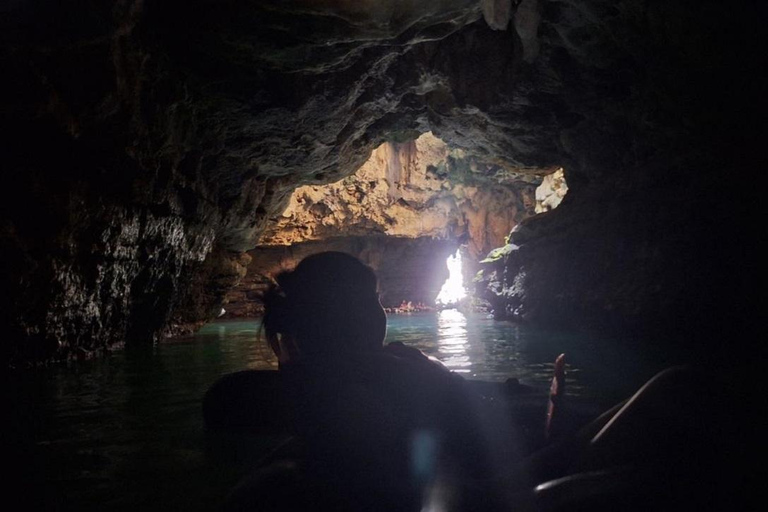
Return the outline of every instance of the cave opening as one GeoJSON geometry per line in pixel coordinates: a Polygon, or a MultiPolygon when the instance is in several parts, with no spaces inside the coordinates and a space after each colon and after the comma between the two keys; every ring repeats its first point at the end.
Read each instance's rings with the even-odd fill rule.
{"type": "Polygon", "coordinates": [[[259,295],[275,275],[296,265],[303,256],[326,250],[347,252],[359,258],[376,271],[380,281],[380,297],[385,308],[402,310],[402,304],[421,304],[429,308],[444,307],[449,302],[444,295],[437,299],[443,287],[448,286],[456,294],[461,289],[445,282],[451,275],[446,265],[460,268],[468,297],[463,303],[487,311],[489,302],[475,299],[473,279],[482,268],[481,262],[508,245],[512,233],[524,220],[557,207],[568,191],[562,167],[524,169],[502,164],[497,158],[478,156],[449,144],[428,131],[421,134],[394,134],[372,151],[369,157],[353,174],[327,184],[310,183],[296,188],[287,199],[284,209],[270,219],[255,249],[249,251],[250,259],[244,279],[226,295],[224,307],[228,318],[255,316],[260,313],[259,295]],[[450,258],[461,249],[459,261],[450,258]]]}
{"type": "Polygon", "coordinates": [[[456,253],[447,258],[446,263],[449,273],[448,277],[442,286],[435,300],[437,305],[446,308],[458,308],[467,295],[463,277],[464,269],[462,263],[461,249],[457,249],[456,253]]]}

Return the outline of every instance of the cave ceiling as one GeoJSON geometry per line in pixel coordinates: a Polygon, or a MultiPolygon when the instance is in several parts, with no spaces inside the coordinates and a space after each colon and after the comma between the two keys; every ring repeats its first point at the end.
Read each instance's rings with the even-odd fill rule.
{"type": "Polygon", "coordinates": [[[253,247],[270,218],[281,212],[297,185],[329,183],[354,173],[382,142],[408,140],[430,130],[453,148],[521,174],[564,167],[570,191],[560,208],[520,232],[532,238],[530,254],[543,252],[540,286],[528,294],[537,311],[567,305],[562,311],[635,319],[659,313],[655,304],[668,304],[667,313],[684,308],[683,287],[700,290],[695,277],[680,277],[691,264],[713,269],[719,256],[702,262],[693,253],[706,224],[717,227],[735,222],[740,210],[706,223],[690,212],[715,200],[732,152],[744,161],[755,134],[746,130],[757,112],[752,101],[760,87],[744,76],[759,76],[760,60],[735,58],[740,48],[752,48],[759,31],[752,6],[701,2],[527,0],[515,1],[152,1],[128,0],[70,5],[40,1],[6,3],[2,8],[2,87],[4,187],[0,233],[4,260],[2,316],[14,339],[6,348],[9,359],[68,357],[133,340],[152,341],[187,329],[215,315],[224,294],[243,273],[242,252],[253,247]],[[643,225],[663,226],[666,218],[680,219],[656,234],[641,230],[624,240],[624,234],[646,214],[643,225]],[[608,263],[574,277],[563,269],[589,268],[596,261],[608,263]],[[589,309],[578,307],[580,287],[586,287],[589,309]],[[667,283],[659,293],[648,281],[667,283]],[[585,243],[584,257],[571,256],[585,243]]]}

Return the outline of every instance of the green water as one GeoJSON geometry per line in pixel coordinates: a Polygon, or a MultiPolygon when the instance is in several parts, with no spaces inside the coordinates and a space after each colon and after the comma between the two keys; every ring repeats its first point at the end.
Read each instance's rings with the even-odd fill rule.
{"type": "MultiPolygon", "coordinates": [[[[215,462],[206,453],[200,405],[204,392],[222,375],[239,370],[276,368],[276,363],[264,345],[256,343],[257,320],[212,322],[191,338],[150,348],[126,350],[103,359],[14,375],[9,384],[11,441],[14,454],[28,465],[20,474],[20,509],[39,507],[64,510],[214,510],[239,476],[238,469],[215,462]]],[[[660,361],[648,361],[626,346],[588,337],[541,331],[493,321],[479,314],[467,317],[453,310],[437,313],[395,316],[389,320],[388,341],[398,340],[417,347],[444,362],[450,368],[471,379],[502,381],[512,376],[541,389],[546,388],[555,356],[564,351],[568,358],[568,392],[573,400],[600,407],[624,396],[664,364],[660,361]]]]}

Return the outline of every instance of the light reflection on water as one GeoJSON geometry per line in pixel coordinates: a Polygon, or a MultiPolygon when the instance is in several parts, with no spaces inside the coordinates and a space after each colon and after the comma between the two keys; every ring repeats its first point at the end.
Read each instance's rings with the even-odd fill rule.
{"type": "MultiPolygon", "coordinates": [[[[389,317],[387,341],[399,341],[417,348],[441,361],[450,369],[471,379],[491,381],[502,381],[515,376],[528,384],[545,387],[551,378],[554,359],[564,347],[536,345],[540,340],[518,325],[496,322],[484,315],[474,314],[467,315],[455,309],[451,309],[432,314],[404,315],[389,317]]],[[[570,370],[578,372],[577,368],[571,364],[570,370]]],[[[577,385],[571,391],[579,391],[577,385]]]]}
{"type": "Polygon", "coordinates": [[[567,394],[576,399],[607,404],[625,397],[663,366],[658,362],[647,361],[640,347],[614,340],[600,340],[591,336],[543,330],[538,328],[493,320],[486,315],[474,313],[465,314],[455,310],[444,310],[437,313],[425,313],[406,315],[391,315],[388,319],[387,342],[398,341],[417,348],[442,362],[452,370],[471,380],[502,382],[513,376],[523,383],[546,391],[553,375],[554,360],[561,353],[565,353],[567,362],[567,394]]]}
{"type": "MultiPolygon", "coordinates": [[[[570,333],[546,331],[528,326],[496,321],[483,314],[465,314],[454,309],[433,313],[420,313],[388,316],[386,343],[397,341],[417,348],[442,362],[450,369],[469,379],[502,382],[511,377],[517,378],[523,383],[543,389],[547,388],[552,377],[554,360],[561,353],[566,353],[567,365],[567,391],[570,396],[607,401],[623,398],[662,366],[652,366],[643,361],[643,354],[635,347],[620,343],[616,340],[597,340],[592,337],[570,333]]],[[[277,361],[264,340],[256,341],[260,322],[256,319],[218,321],[203,327],[190,341],[197,344],[215,344],[222,373],[244,369],[277,369],[277,361]]]]}
{"type": "Polygon", "coordinates": [[[437,321],[438,326],[437,337],[438,352],[443,363],[450,369],[459,373],[469,373],[471,365],[470,357],[467,352],[467,320],[464,314],[454,309],[439,311],[437,321]]]}
{"type": "MultiPolygon", "coordinates": [[[[528,385],[546,390],[552,377],[554,359],[565,351],[567,359],[567,395],[587,400],[600,399],[607,403],[624,396],[651,374],[637,375],[639,368],[625,350],[606,344],[597,344],[592,338],[566,333],[549,332],[507,322],[498,322],[482,314],[465,314],[454,309],[432,313],[389,315],[386,342],[399,341],[419,349],[468,379],[501,382],[513,377],[528,385]]],[[[247,369],[277,369],[276,359],[264,340],[258,340],[259,323],[257,319],[219,321],[205,326],[189,341],[197,345],[215,346],[219,356],[216,363],[222,373],[247,369]]],[[[169,346],[162,346],[157,349],[160,353],[167,350],[169,346]]],[[[176,343],[177,350],[184,350],[176,343]]]]}

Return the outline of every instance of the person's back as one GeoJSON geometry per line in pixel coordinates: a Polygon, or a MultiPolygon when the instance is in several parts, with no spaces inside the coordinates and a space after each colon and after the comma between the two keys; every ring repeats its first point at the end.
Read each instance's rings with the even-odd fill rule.
{"type": "Polygon", "coordinates": [[[367,497],[378,503],[420,501],[423,488],[433,481],[443,461],[439,460],[439,446],[447,439],[457,439],[456,431],[462,431],[458,407],[450,405],[461,402],[455,396],[462,388],[437,375],[420,373],[408,363],[385,353],[355,356],[347,360],[325,361],[319,364],[305,365],[299,364],[285,371],[293,427],[305,444],[307,469],[312,475],[354,494],[358,499],[367,497]]]}
{"type": "Polygon", "coordinates": [[[306,470],[310,476],[344,491],[367,507],[378,504],[380,509],[420,509],[426,490],[439,479],[479,479],[488,475],[487,459],[475,415],[473,397],[462,379],[414,349],[399,344],[383,347],[386,319],[378,300],[373,272],[351,256],[340,253],[324,253],[306,258],[293,273],[277,277],[277,284],[266,296],[265,328],[268,340],[278,355],[292,425],[305,447],[306,470]],[[312,304],[323,304],[322,309],[314,308],[312,304]]]}

